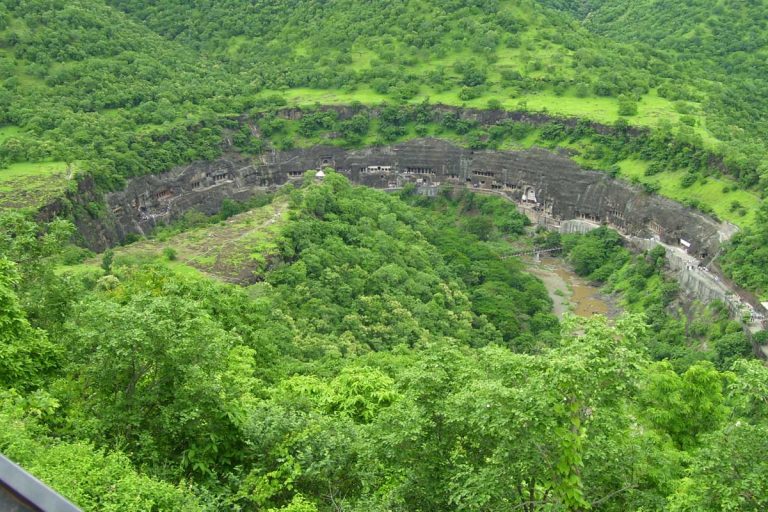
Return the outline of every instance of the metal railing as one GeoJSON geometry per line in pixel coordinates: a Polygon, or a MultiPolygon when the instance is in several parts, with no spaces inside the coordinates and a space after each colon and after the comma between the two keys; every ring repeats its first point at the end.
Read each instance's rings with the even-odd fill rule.
{"type": "Polygon", "coordinates": [[[82,512],[80,509],[36,478],[0,453],[0,510],[7,512],[82,512]]]}

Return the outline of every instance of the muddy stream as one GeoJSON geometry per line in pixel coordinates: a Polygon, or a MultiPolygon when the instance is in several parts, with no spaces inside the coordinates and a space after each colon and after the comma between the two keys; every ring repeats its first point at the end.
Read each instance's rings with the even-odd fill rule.
{"type": "Polygon", "coordinates": [[[587,317],[596,314],[602,314],[611,317],[615,316],[619,311],[597,287],[591,285],[585,280],[574,273],[562,259],[550,257],[542,257],[539,262],[527,261],[528,270],[543,281],[550,297],[553,301],[553,312],[561,319],[564,313],[569,312],[579,316],[587,317]]]}

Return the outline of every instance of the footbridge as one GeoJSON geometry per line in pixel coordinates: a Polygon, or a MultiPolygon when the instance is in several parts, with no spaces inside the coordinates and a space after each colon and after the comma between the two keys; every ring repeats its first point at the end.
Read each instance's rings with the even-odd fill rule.
{"type": "Polygon", "coordinates": [[[537,248],[521,250],[505,254],[500,257],[500,259],[506,259],[514,257],[525,256],[533,256],[538,262],[538,260],[542,254],[549,254],[558,252],[562,251],[562,246],[546,248],[537,248]]]}

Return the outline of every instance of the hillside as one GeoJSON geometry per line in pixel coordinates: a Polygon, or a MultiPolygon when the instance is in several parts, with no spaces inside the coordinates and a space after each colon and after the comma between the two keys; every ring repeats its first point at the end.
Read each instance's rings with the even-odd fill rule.
{"type": "MultiPolygon", "coordinates": [[[[57,147],[35,150],[33,140],[21,139],[34,148],[4,149],[5,161],[34,160],[51,155],[62,160],[121,156],[132,142],[124,133],[146,125],[145,132],[178,138],[171,128],[218,113],[239,113],[258,103],[258,97],[279,90],[291,103],[422,100],[427,97],[433,102],[487,106],[489,101],[505,107],[548,111],[610,123],[618,119],[620,107],[631,123],[654,126],[663,120],[705,145],[715,140],[703,113],[693,104],[682,113],[678,98],[664,98],[659,92],[689,78],[672,67],[663,53],[646,51],[589,32],[567,14],[559,14],[534,2],[512,3],[401,2],[382,9],[379,5],[340,2],[226,3],[192,5],[188,2],[110,2],[126,16],[96,0],[78,0],[54,17],[55,4],[13,4],[4,16],[3,43],[6,75],[21,86],[5,98],[7,131],[18,130],[64,143],[103,139],[103,143],[76,149],[57,147]],[[55,18],[57,24],[39,31],[41,20],[55,18]],[[693,118],[693,127],[678,122],[693,118]]],[[[156,165],[139,157],[135,165],[156,165]]],[[[120,169],[120,175],[137,171],[120,169]]]]}
{"type": "Polygon", "coordinates": [[[355,2],[304,2],[224,3],[210,9],[205,1],[194,5],[192,17],[178,16],[188,8],[189,2],[165,2],[159,5],[138,1],[117,1],[112,3],[168,38],[211,55],[250,80],[254,88],[285,91],[289,100],[300,102],[418,100],[428,97],[435,102],[484,106],[492,99],[509,108],[551,109],[562,114],[587,117],[610,123],[618,118],[618,97],[624,94],[629,110],[639,100],[636,122],[655,126],[661,118],[676,123],[679,117],[672,104],[655,94],[655,87],[672,72],[661,59],[637,51],[632,47],[594,36],[567,17],[544,8],[535,2],[426,2],[414,1],[389,3],[385,6],[355,2]]]}
{"type": "MultiPolygon", "coordinates": [[[[683,60],[684,45],[670,35],[662,45],[646,46],[630,34],[654,34],[647,15],[621,13],[632,20],[632,30],[622,30],[616,5],[606,2],[594,5],[587,21],[575,4],[544,2],[403,2],[380,6],[346,2],[209,3],[79,0],[63,6],[53,3],[9,3],[0,14],[0,57],[7,90],[0,96],[0,165],[24,164],[39,185],[18,197],[2,198],[8,204],[39,206],[63,186],[58,178],[39,171],[57,161],[60,168],[77,161],[80,170],[93,174],[104,189],[118,188],[126,177],[164,170],[175,164],[217,156],[228,116],[269,109],[276,104],[424,102],[548,112],[612,124],[620,120],[658,130],[685,144],[725,156],[727,173],[738,179],[740,187],[761,189],[762,127],[759,106],[733,103],[739,98],[753,98],[742,91],[725,94],[722,86],[737,87],[754,82],[727,80],[732,71],[713,45],[683,60]]],[[[680,199],[676,183],[698,167],[662,165],[658,183],[660,193],[680,199]]],[[[655,19],[664,31],[685,13],[678,7],[655,19]]],[[[759,78],[761,66],[744,66],[739,73],[759,78]]],[[[758,7],[749,7],[736,23],[742,23],[758,7]]],[[[607,170],[615,161],[589,164],[607,170]]],[[[625,178],[644,180],[629,170],[625,178]]],[[[722,172],[720,165],[702,175],[722,172]]],[[[654,153],[642,157],[653,164],[654,153]]],[[[727,8],[720,17],[730,20],[727,8]]]]}
{"type": "Polygon", "coordinates": [[[142,167],[164,168],[169,165],[215,152],[219,139],[203,130],[188,134],[185,127],[204,118],[208,107],[200,105],[203,99],[211,97],[214,90],[226,91],[226,80],[217,81],[207,64],[193,53],[164,39],[99,1],[81,0],[72,2],[14,2],[0,7],[0,76],[4,85],[0,97],[0,165],[52,161],[68,163],[82,161],[84,169],[95,169],[113,187],[127,176],[143,172],[142,167]]]}
{"type": "MultiPolygon", "coordinates": [[[[269,204],[216,223],[190,218],[159,233],[155,240],[137,242],[96,259],[67,246],[65,222],[36,227],[6,213],[0,219],[20,236],[4,240],[1,292],[14,328],[0,371],[6,390],[0,394],[0,449],[88,510],[215,510],[234,508],[316,512],[336,510],[411,510],[414,503],[443,510],[499,507],[538,498],[569,511],[610,496],[594,508],[609,511],[666,505],[673,510],[711,510],[741,491],[740,479],[727,479],[713,500],[711,464],[738,464],[752,476],[760,471],[752,461],[766,453],[763,403],[754,387],[766,378],[763,364],[748,360],[748,339],[719,305],[674,313],[677,287],[664,277],[658,251],[632,256],[615,232],[602,228],[586,236],[539,233],[535,241],[524,235],[527,219],[505,200],[466,193],[429,199],[405,190],[398,196],[354,185],[333,172],[321,184],[310,178],[298,189],[286,190],[269,204]],[[532,243],[562,244],[579,275],[608,283],[626,310],[652,313],[647,322],[638,317],[620,318],[611,326],[602,318],[556,320],[545,287],[516,259],[499,256],[532,243]],[[248,288],[217,282],[189,268],[208,265],[212,256],[269,255],[270,264],[248,288]],[[750,447],[724,454],[735,440],[750,447]],[[21,236],[37,228],[46,236],[21,236]]],[[[202,270],[227,282],[226,267],[202,270]]]]}
{"type": "Polygon", "coordinates": [[[741,178],[750,185],[756,183],[762,175],[762,157],[768,120],[766,114],[768,82],[768,32],[766,28],[768,8],[764,2],[723,0],[715,1],[697,0],[682,2],[651,0],[632,2],[616,0],[596,0],[584,2],[544,2],[560,4],[562,9],[575,11],[583,26],[595,34],[632,45],[646,52],[663,53],[666,60],[675,66],[677,80],[667,85],[667,98],[674,100],[680,112],[704,113],[707,131],[726,144],[723,150],[736,166],[757,171],[741,178]]]}
{"type": "Polygon", "coordinates": [[[479,512],[768,511],[768,353],[768,322],[757,302],[768,297],[768,125],[765,3],[743,0],[155,0],[5,0],[0,9],[0,451],[86,511],[479,512]],[[608,315],[578,304],[586,290],[608,315]]]}
{"type": "MultiPolygon", "coordinates": [[[[190,214],[174,228],[156,233],[153,239],[140,241],[114,250],[114,265],[127,266],[161,261],[182,274],[198,271],[226,282],[246,285],[263,280],[267,270],[273,265],[278,251],[277,238],[287,219],[287,204],[281,197],[272,204],[251,210],[226,218],[221,214],[219,223],[201,214],[190,214]]],[[[90,261],[91,266],[99,263],[98,259],[90,261]]]]}
{"type": "MultiPolygon", "coordinates": [[[[728,143],[723,149],[735,166],[754,167],[755,162],[738,160],[755,151],[764,153],[762,93],[765,69],[761,55],[764,13],[760,4],[725,2],[588,2],[402,2],[381,6],[344,2],[224,3],[212,9],[202,2],[194,6],[192,17],[179,15],[190,3],[165,2],[160,6],[140,1],[114,1],[116,5],[170,39],[212,55],[249,78],[256,87],[271,89],[311,89],[290,95],[300,101],[340,101],[422,97],[451,104],[496,99],[509,109],[524,101],[527,108],[546,109],[612,123],[619,116],[619,97],[624,97],[622,112],[630,113],[630,122],[654,126],[664,120],[682,124],[709,144],[728,143]],[[462,70],[461,65],[470,60],[479,69],[462,70]],[[745,137],[758,147],[744,146],[745,137]],[[560,6],[561,13],[548,9],[560,6]]],[[[756,184],[757,174],[744,180],[756,184]]]]}

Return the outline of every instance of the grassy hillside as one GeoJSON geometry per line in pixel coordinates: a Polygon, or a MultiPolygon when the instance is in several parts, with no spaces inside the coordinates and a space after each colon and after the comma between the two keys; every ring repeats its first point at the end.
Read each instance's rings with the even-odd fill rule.
{"type": "Polygon", "coordinates": [[[0,208],[39,208],[61,196],[67,189],[69,184],[73,184],[75,169],[73,165],[62,162],[29,162],[13,164],[0,171],[0,208]]]}
{"type": "MultiPolygon", "coordinates": [[[[266,271],[278,252],[276,238],[287,220],[287,203],[283,198],[269,205],[253,209],[213,224],[200,226],[177,233],[161,230],[155,237],[115,249],[112,264],[117,267],[159,262],[182,274],[195,274],[199,272],[232,283],[247,284],[262,280],[266,271]]],[[[188,224],[192,218],[198,218],[199,222],[207,221],[204,216],[189,214],[185,220],[188,224]]],[[[89,261],[86,265],[99,267],[101,259],[89,261]]]]}
{"type": "MultiPolygon", "coordinates": [[[[604,142],[570,136],[569,140],[530,135],[522,145],[565,146],[579,151],[578,162],[641,182],[648,189],[688,203],[745,227],[754,224],[754,212],[767,183],[764,112],[768,111],[762,3],[719,1],[696,2],[547,1],[401,0],[384,4],[351,1],[208,1],[78,0],[72,1],[8,2],[0,6],[0,177],[2,200],[8,206],[34,206],[46,203],[67,185],[59,173],[39,173],[52,162],[73,163],[94,176],[100,190],[118,188],[129,177],[161,171],[190,160],[216,158],[221,152],[222,131],[233,129],[231,118],[245,112],[260,115],[278,105],[311,105],[316,103],[419,104],[426,101],[473,107],[539,111],[597,121],[651,127],[660,142],[641,150],[594,150],[604,142]],[[725,167],[701,149],[724,156],[725,167]],[[736,183],[716,176],[723,169],[736,183]]],[[[352,144],[376,143],[423,134],[423,127],[415,126],[384,135],[358,137],[352,144]]],[[[250,143],[250,152],[302,142],[292,132],[250,143]]],[[[468,134],[466,144],[494,147],[491,131],[468,134]]]]}
{"type": "Polygon", "coordinates": [[[97,161],[118,176],[128,176],[215,151],[214,138],[191,142],[184,126],[257,107],[269,91],[280,91],[289,102],[418,101],[428,97],[434,102],[523,109],[543,110],[610,123],[622,117],[635,124],[651,126],[667,122],[693,141],[714,147],[717,140],[700,108],[685,108],[664,93],[670,83],[686,79],[660,54],[590,33],[567,13],[559,13],[531,0],[516,2],[401,1],[382,5],[345,1],[323,2],[165,2],[79,0],[60,7],[54,3],[11,3],[0,14],[0,69],[9,89],[0,98],[5,108],[0,164],[48,158],[97,161]]]}
{"type": "Polygon", "coordinates": [[[234,70],[249,77],[255,86],[270,88],[308,88],[318,91],[340,89],[364,101],[371,91],[397,98],[428,96],[453,104],[479,97],[505,100],[532,97],[529,108],[547,107],[562,113],[612,121],[618,117],[619,96],[624,95],[625,112],[630,113],[638,100],[639,113],[627,117],[636,123],[655,125],[660,118],[686,124],[708,144],[742,139],[745,134],[763,143],[759,109],[731,93],[747,93],[760,83],[733,84],[729,77],[737,67],[741,78],[761,80],[764,74],[760,50],[763,36],[755,37],[765,13],[759,4],[708,1],[686,2],[627,2],[616,0],[587,2],[527,1],[462,2],[450,1],[424,2],[413,0],[377,5],[339,0],[330,2],[220,2],[213,8],[205,2],[192,2],[192,16],[186,15],[189,2],[171,1],[159,5],[141,0],[112,0],[114,4],[169,38],[214,56],[234,70]],[[584,98],[606,99],[593,113],[580,104],[584,98]],[[459,67],[470,60],[483,73],[466,75],[459,67]]]}
{"type": "Polygon", "coordinates": [[[567,1],[544,1],[575,13],[582,25],[596,35],[631,44],[641,51],[661,54],[675,68],[675,80],[663,86],[665,96],[673,101],[680,112],[703,114],[697,123],[706,123],[706,130],[724,143],[723,151],[735,166],[756,171],[742,177],[746,183],[756,184],[764,174],[763,158],[768,128],[768,31],[766,25],[768,18],[768,5],[761,1],[754,2],[737,0],[688,0],[684,2],[664,0],[644,0],[628,2],[620,0],[589,0],[585,2],[567,1]]]}
{"type": "Polygon", "coordinates": [[[68,162],[83,160],[88,169],[98,168],[107,181],[140,173],[145,166],[162,166],[202,156],[216,146],[218,139],[205,140],[206,133],[188,134],[184,127],[205,117],[202,101],[212,96],[215,89],[229,94],[226,81],[213,78],[211,67],[188,49],[170,42],[98,0],[77,0],[72,2],[9,2],[0,6],[0,122],[0,170],[14,163],[54,160],[68,162]]]}
{"type": "Polygon", "coordinates": [[[547,107],[563,114],[588,116],[603,121],[615,121],[618,116],[618,96],[624,94],[629,102],[648,96],[636,122],[654,124],[660,116],[677,122],[678,116],[671,104],[651,92],[672,72],[663,61],[622,44],[594,36],[566,16],[546,9],[534,1],[512,2],[400,1],[384,5],[345,1],[323,2],[220,2],[213,8],[205,2],[192,2],[192,16],[187,15],[190,2],[172,1],[158,4],[136,0],[116,0],[111,2],[166,37],[212,56],[250,80],[257,89],[304,89],[303,98],[344,101],[363,100],[428,98],[450,104],[497,99],[508,107],[530,98],[529,108],[547,107]],[[585,98],[598,100],[581,105],[585,98]]]}

